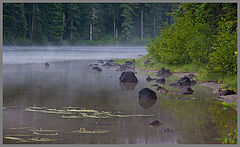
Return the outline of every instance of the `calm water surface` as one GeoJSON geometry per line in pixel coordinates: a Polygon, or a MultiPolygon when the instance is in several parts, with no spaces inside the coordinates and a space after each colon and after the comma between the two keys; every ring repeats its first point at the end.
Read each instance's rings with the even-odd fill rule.
{"type": "MultiPolygon", "coordinates": [[[[132,89],[119,84],[119,77],[121,73],[116,71],[117,67],[106,68],[100,65],[98,66],[104,70],[100,73],[92,70],[88,65],[97,62],[96,59],[126,58],[138,57],[139,54],[146,54],[145,48],[123,48],[118,50],[109,48],[100,48],[101,51],[91,48],[89,52],[85,49],[67,48],[73,51],[53,51],[46,51],[45,48],[37,47],[38,51],[33,51],[28,48],[24,51],[9,49],[3,52],[3,101],[5,109],[3,112],[3,136],[31,135],[27,137],[17,137],[26,139],[37,137],[56,139],[55,141],[41,142],[36,143],[93,144],[152,144],[205,143],[218,143],[214,138],[224,136],[230,129],[223,127],[226,125],[234,127],[236,124],[233,119],[236,115],[236,111],[231,109],[225,111],[219,103],[213,99],[214,96],[209,88],[198,85],[192,87],[195,91],[193,95],[189,96],[179,95],[182,97],[195,97],[195,100],[165,99],[163,94],[157,94],[158,98],[156,102],[149,105],[148,102],[140,105],[138,99],[138,92],[143,88],[148,87],[154,90],[153,83],[145,83],[146,75],[138,73],[136,75],[139,80],[136,86],[132,89]],[[82,108],[93,109],[99,111],[107,111],[116,112],[120,111],[125,114],[153,114],[153,116],[145,117],[109,118],[104,119],[88,118],[66,119],[59,117],[59,115],[25,111],[25,108],[33,106],[52,108],[57,108],[73,106],[82,108]],[[46,135],[39,136],[29,131],[29,129],[45,129],[58,130],[58,134],[54,136],[46,135]],[[82,128],[89,130],[107,130],[112,132],[104,134],[81,134],[67,133],[82,128]],[[158,127],[143,125],[146,121],[158,119],[163,123],[158,127]],[[50,62],[50,67],[45,70],[44,61],[50,62]],[[163,128],[170,128],[174,132],[162,132],[163,128]],[[27,127],[28,129],[12,129],[27,127]],[[95,124],[100,122],[100,125],[95,124]]],[[[166,85],[176,81],[176,77],[167,78],[166,85]]],[[[18,141],[4,138],[4,143],[18,143],[18,141]]],[[[169,89],[174,91],[175,89],[169,89]]]]}

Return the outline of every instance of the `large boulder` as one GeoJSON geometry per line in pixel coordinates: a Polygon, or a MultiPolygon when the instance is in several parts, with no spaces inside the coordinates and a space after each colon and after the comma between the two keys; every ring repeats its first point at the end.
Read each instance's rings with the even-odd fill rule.
{"type": "Polygon", "coordinates": [[[156,93],[152,90],[148,88],[143,88],[143,89],[139,91],[138,96],[139,94],[139,99],[157,99],[156,93]]]}
{"type": "Polygon", "coordinates": [[[138,81],[137,77],[136,77],[134,72],[130,71],[125,71],[127,72],[122,72],[120,78],[119,77],[120,82],[138,82],[138,81]]]}
{"type": "Polygon", "coordinates": [[[163,78],[165,78],[171,76],[172,74],[169,69],[161,68],[156,75],[157,76],[163,78]]]}

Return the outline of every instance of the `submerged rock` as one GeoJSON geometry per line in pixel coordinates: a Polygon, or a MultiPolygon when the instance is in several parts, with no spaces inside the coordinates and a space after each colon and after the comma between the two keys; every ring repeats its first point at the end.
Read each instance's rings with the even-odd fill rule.
{"type": "Polygon", "coordinates": [[[171,76],[172,74],[169,69],[161,68],[156,75],[156,76],[164,78],[171,76]]]}
{"type": "Polygon", "coordinates": [[[158,126],[162,124],[159,120],[151,120],[153,121],[149,121],[144,123],[145,125],[149,125],[158,126]]]}
{"type": "Polygon", "coordinates": [[[164,94],[168,93],[168,90],[163,87],[159,86],[158,86],[156,90],[158,91],[158,93],[164,94]]]}
{"type": "Polygon", "coordinates": [[[138,81],[137,77],[136,77],[134,72],[130,71],[125,71],[127,72],[122,72],[120,78],[119,77],[120,82],[138,82],[138,81]]]}
{"type": "Polygon", "coordinates": [[[157,99],[156,93],[152,90],[148,88],[143,88],[143,89],[139,91],[138,96],[139,94],[139,99],[157,99]]]}
{"type": "Polygon", "coordinates": [[[102,72],[102,69],[98,67],[92,67],[92,69],[98,72],[102,72]]]}
{"type": "Polygon", "coordinates": [[[150,85],[153,86],[160,86],[157,84],[152,84],[154,85],[150,85]]]}
{"type": "Polygon", "coordinates": [[[102,60],[98,60],[98,63],[103,64],[105,62],[102,60]]]}
{"type": "Polygon", "coordinates": [[[45,67],[46,69],[49,68],[50,64],[49,66],[49,63],[45,63],[45,67]]]}

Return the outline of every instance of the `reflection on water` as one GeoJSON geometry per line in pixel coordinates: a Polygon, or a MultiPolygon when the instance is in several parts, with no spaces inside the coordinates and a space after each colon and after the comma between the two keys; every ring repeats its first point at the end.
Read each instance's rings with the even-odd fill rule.
{"type": "MultiPolygon", "coordinates": [[[[229,131],[224,128],[224,125],[234,125],[233,116],[237,114],[235,110],[223,111],[222,106],[213,101],[208,91],[200,87],[195,88],[194,96],[200,99],[199,101],[189,100],[165,99],[159,94],[157,100],[139,100],[138,93],[141,89],[146,87],[144,82],[145,78],[137,74],[138,82],[136,85],[123,85],[119,84],[119,77],[121,73],[116,71],[117,67],[108,68],[100,67],[104,70],[100,73],[94,71],[88,66],[96,61],[76,61],[72,62],[68,62],[49,62],[50,66],[45,70],[45,64],[21,64],[17,65],[3,64],[3,87],[4,107],[6,108],[3,112],[3,135],[14,135],[18,134],[33,135],[27,130],[9,129],[14,128],[28,127],[32,129],[41,129],[59,130],[58,135],[46,136],[40,136],[58,140],[40,143],[61,143],[92,144],[122,144],[126,143],[143,144],[154,144],[197,143],[218,143],[213,139],[222,135],[229,131]],[[26,112],[24,108],[31,106],[38,106],[50,108],[59,108],[72,106],[97,110],[102,111],[121,112],[125,114],[152,114],[155,116],[149,117],[134,117],[102,119],[89,118],[65,119],[58,117],[54,114],[50,114],[33,112],[26,112]],[[82,134],[66,133],[78,130],[81,128],[92,131],[97,130],[107,130],[111,133],[87,134],[82,134]],[[144,122],[159,119],[163,124],[159,127],[155,128],[148,125],[144,125],[144,122]],[[169,128],[175,131],[168,133],[162,132],[162,128],[169,128]],[[100,121],[102,125],[98,125],[100,121]]],[[[4,143],[16,143],[16,141],[12,141],[8,139],[4,139],[4,143]]]]}

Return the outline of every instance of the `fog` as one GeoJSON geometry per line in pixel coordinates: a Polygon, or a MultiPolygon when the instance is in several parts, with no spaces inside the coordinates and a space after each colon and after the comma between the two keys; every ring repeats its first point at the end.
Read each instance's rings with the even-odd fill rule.
{"type": "Polygon", "coordinates": [[[128,58],[136,58],[146,54],[146,47],[142,46],[143,47],[126,47],[104,46],[90,46],[92,47],[86,46],[4,46],[3,49],[3,64],[17,64],[34,63],[55,62],[59,61],[80,60],[93,60],[106,59],[121,58],[119,59],[128,58]]]}

